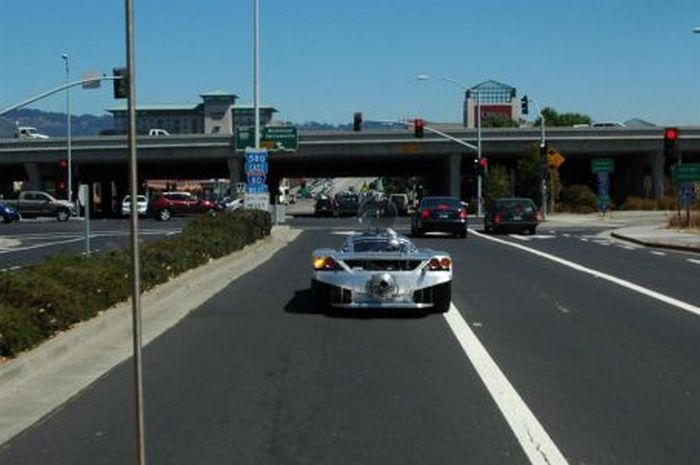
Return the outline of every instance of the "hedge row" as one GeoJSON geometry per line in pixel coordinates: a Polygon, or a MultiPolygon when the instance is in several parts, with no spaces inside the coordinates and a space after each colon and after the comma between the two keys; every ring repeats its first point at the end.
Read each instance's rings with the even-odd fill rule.
{"type": "MultiPolygon", "coordinates": [[[[80,321],[86,320],[117,303],[127,300],[131,294],[131,255],[128,249],[84,256],[76,255],[58,255],[14,273],[0,274],[0,356],[9,357],[29,348],[80,321]]],[[[250,210],[215,216],[202,216],[187,223],[181,234],[143,245],[141,249],[141,287],[144,292],[186,271],[233,252],[269,234],[271,229],[271,219],[268,213],[256,210],[250,210]]]]}

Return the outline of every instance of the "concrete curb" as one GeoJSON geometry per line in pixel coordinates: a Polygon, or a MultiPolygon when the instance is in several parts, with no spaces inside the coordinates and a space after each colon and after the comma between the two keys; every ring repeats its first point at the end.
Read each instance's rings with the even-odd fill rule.
{"type": "MultiPolygon", "coordinates": [[[[0,365],[0,445],[5,443],[70,399],[115,366],[132,356],[131,302],[127,301],[111,308],[91,320],[84,322],[10,361],[0,365]]],[[[142,295],[143,346],[147,344],[226,287],[230,283],[263,263],[296,238],[301,231],[284,226],[275,226],[270,236],[226,257],[221,258],[183,274],[142,295]]]]}
{"type": "Polygon", "coordinates": [[[649,247],[661,248],[673,250],[700,253],[700,245],[695,246],[682,244],[666,241],[662,239],[647,239],[626,235],[618,231],[611,231],[610,235],[614,238],[630,242],[649,247]]]}

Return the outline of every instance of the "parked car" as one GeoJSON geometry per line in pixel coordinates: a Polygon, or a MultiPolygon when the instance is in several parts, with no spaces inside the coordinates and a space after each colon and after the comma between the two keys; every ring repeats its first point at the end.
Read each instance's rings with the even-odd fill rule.
{"type": "Polygon", "coordinates": [[[21,218],[20,214],[14,209],[5,205],[4,203],[0,202],[0,215],[4,223],[10,223],[15,221],[19,221],[21,218]]]}
{"type": "Polygon", "coordinates": [[[56,199],[48,193],[40,191],[21,191],[16,200],[3,200],[4,205],[15,210],[24,217],[56,217],[57,220],[62,222],[67,220],[76,214],[75,205],[70,201],[56,199]]]}
{"type": "Polygon", "coordinates": [[[498,198],[487,203],[485,211],[484,222],[484,228],[487,233],[507,231],[520,232],[535,234],[538,224],[541,220],[541,215],[533,201],[529,198],[498,198]]]}
{"type": "Polygon", "coordinates": [[[314,209],[314,214],[317,216],[323,216],[334,215],[336,210],[333,201],[330,197],[326,196],[319,196],[316,201],[314,209]]]}
{"type": "Polygon", "coordinates": [[[339,309],[362,312],[371,309],[392,309],[398,312],[416,310],[439,312],[448,312],[451,303],[452,259],[447,252],[418,248],[410,239],[382,226],[389,226],[396,210],[390,199],[383,198],[364,202],[359,216],[367,230],[348,237],[340,248],[322,248],[314,250],[311,257],[312,267],[311,288],[314,307],[321,312],[339,309]]]}
{"type": "Polygon", "coordinates": [[[422,198],[411,218],[411,231],[413,236],[420,236],[427,232],[447,232],[463,238],[467,237],[467,209],[464,204],[458,199],[454,197],[448,197],[428,196],[422,198]]]}
{"type": "MultiPolygon", "coordinates": [[[[148,198],[144,195],[137,195],[137,211],[139,215],[146,215],[148,210],[148,198]]],[[[127,195],[123,198],[121,210],[122,215],[127,216],[131,214],[131,202],[130,195],[127,195]]]]}
{"type": "Polygon", "coordinates": [[[360,196],[358,193],[350,192],[342,192],[336,194],[334,198],[335,202],[336,214],[339,215],[357,215],[359,210],[360,204],[360,196]]]}
{"type": "Polygon", "coordinates": [[[172,216],[177,216],[203,214],[214,214],[216,211],[216,205],[213,201],[205,199],[201,199],[188,192],[165,192],[151,202],[150,209],[155,218],[161,221],[169,221],[172,216]]]}

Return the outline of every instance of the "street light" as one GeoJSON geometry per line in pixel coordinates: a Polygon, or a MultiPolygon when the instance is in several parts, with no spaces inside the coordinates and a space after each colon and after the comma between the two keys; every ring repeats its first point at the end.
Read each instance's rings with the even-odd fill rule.
{"type": "MultiPolygon", "coordinates": [[[[69,202],[73,202],[72,191],[72,142],[71,119],[70,92],[70,87],[66,87],[66,101],[67,123],[67,169],[68,173],[67,188],[67,198],[69,202]]],[[[66,52],[61,55],[65,65],[65,80],[67,86],[70,81],[69,55],[66,52]]]]}
{"type": "MultiPolygon", "coordinates": [[[[476,90],[477,108],[477,163],[480,163],[482,156],[481,129],[480,91],[476,90]]],[[[429,79],[446,81],[456,85],[466,91],[470,90],[466,85],[452,78],[436,76],[435,77],[424,74],[420,74],[416,76],[418,80],[429,80],[429,79]]],[[[482,188],[482,177],[480,173],[477,173],[477,216],[482,216],[483,207],[482,188]]]]}

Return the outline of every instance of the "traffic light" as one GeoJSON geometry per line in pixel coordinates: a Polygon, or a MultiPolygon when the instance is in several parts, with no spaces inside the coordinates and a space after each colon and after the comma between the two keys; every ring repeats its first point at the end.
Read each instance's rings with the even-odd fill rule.
{"type": "Polygon", "coordinates": [[[675,164],[679,161],[679,154],[677,141],[678,137],[678,129],[674,127],[667,127],[664,131],[664,157],[665,163],[669,166],[675,164]]]}
{"type": "Polygon", "coordinates": [[[356,112],[354,113],[353,126],[353,131],[358,132],[362,130],[362,113],[360,112],[356,112]]]}
{"type": "Polygon", "coordinates": [[[424,134],[424,120],[420,118],[416,118],[414,121],[414,134],[416,138],[423,138],[424,134]]]}
{"type": "Polygon", "coordinates": [[[521,114],[526,115],[528,114],[529,110],[529,103],[528,98],[526,95],[521,98],[521,114]]]}
{"type": "Polygon", "coordinates": [[[488,170],[488,159],[484,157],[481,157],[478,161],[477,165],[478,167],[477,172],[480,176],[484,176],[487,174],[488,170]]]}
{"type": "Polygon", "coordinates": [[[122,99],[127,98],[128,81],[126,68],[121,67],[119,68],[113,68],[113,76],[120,79],[113,79],[113,91],[115,99],[122,99]]]}
{"type": "Polygon", "coordinates": [[[58,190],[62,193],[66,191],[67,186],[68,168],[68,161],[65,159],[59,159],[59,175],[57,185],[58,190]]]}

